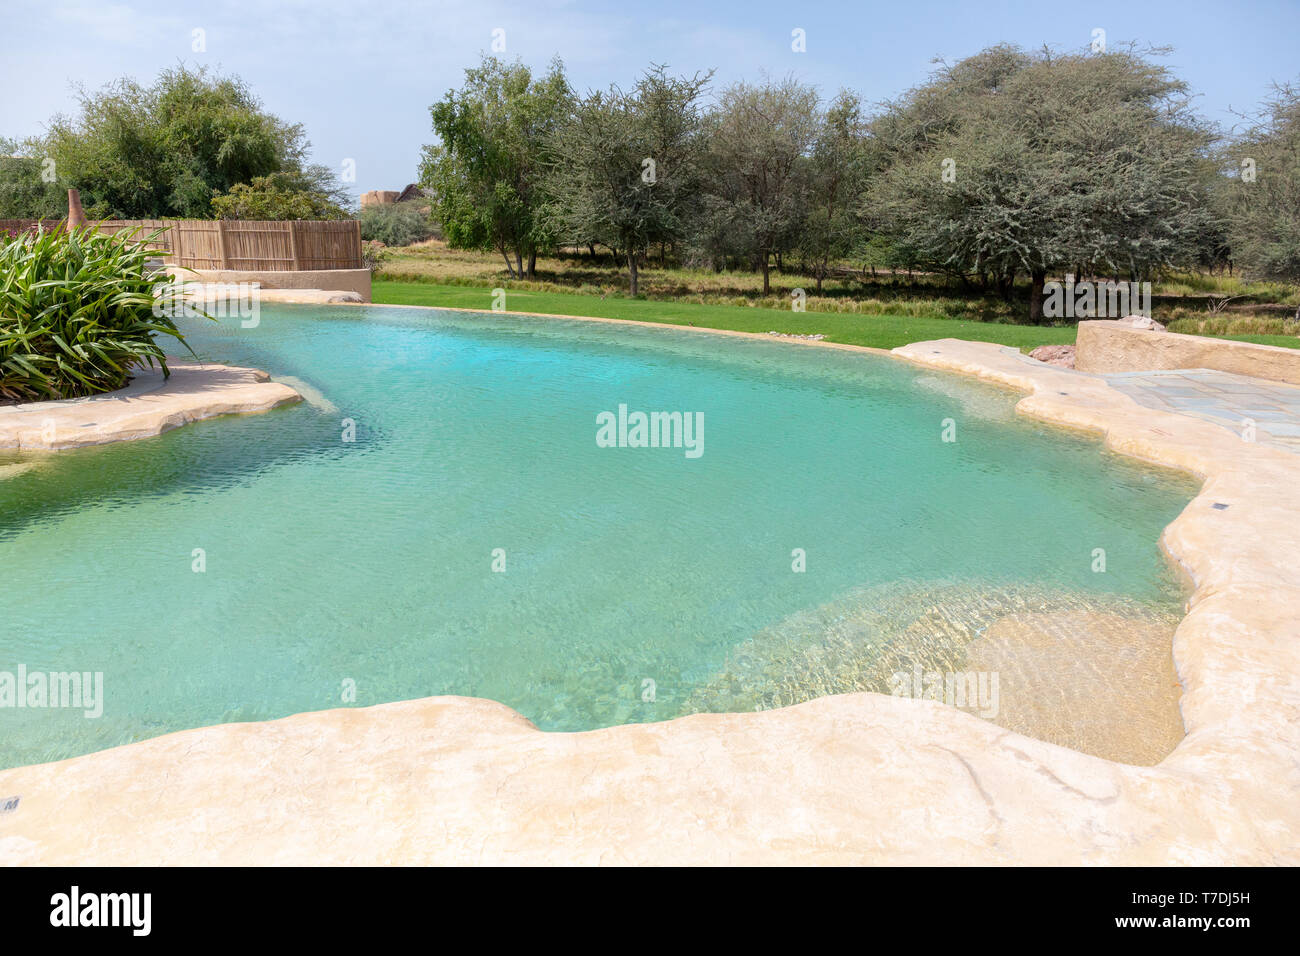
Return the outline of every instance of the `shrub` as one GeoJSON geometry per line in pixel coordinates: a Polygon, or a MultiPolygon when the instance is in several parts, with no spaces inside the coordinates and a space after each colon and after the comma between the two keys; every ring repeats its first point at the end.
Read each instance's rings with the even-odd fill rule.
{"type": "Polygon", "coordinates": [[[377,240],[363,240],[361,245],[363,267],[368,269],[373,273],[379,273],[388,255],[386,244],[377,240]]]}
{"type": "Polygon", "coordinates": [[[434,228],[426,207],[416,201],[383,205],[370,205],[361,210],[361,232],[363,240],[376,240],[387,246],[404,246],[430,238],[434,233],[434,228]]]}
{"type": "Polygon", "coordinates": [[[339,220],[348,218],[348,213],[335,200],[336,196],[318,186],[308,177],[295,173],[278,173],[268,176],[256,177],[249,183],[236,184],[226,193],[214,196],[211,201],[212,213],[216,219],[273,221],[296,220],[339,220]]]}
{"type": "Polygon", "coordinates": [[[90,229],[48,232],[43,230],[4,241],[0,248],[0,398],[15,401],[65,398],[97,394],[125,386],[132,368],[156,365],[169,375],[163,350],[154,337],[160,333],[185,342],[172,320],[154,314],[155,291],[169,281],[165,271],[152,271],[148,261],[154,256],[142,240],[126,234],[105,237],[90,229]]]}

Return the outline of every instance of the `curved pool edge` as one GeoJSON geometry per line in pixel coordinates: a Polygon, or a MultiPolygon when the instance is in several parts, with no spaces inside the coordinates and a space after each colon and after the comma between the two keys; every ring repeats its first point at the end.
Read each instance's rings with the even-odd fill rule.
{"type": "Polygon", "coordinates": [[[1100,379],[1025,362],[1016,352],[991,344],[943,340],[895,349],[896,358],[1028,391],[1016,411],[1036,419],[1101,433],[1113,451],[1196,474],[1205,480],[1200,492],[1161,537],[1194,589],[1174,643],[1187,737],[1156,767],[1129,767],[1018,735],[950,707],[869,693],[827,697],[777,711],[705,715],[570,734],[541,732],[511,709],[489,700],[442,697],[185,731],[65,761],[0,771],[0,798],[19,797],[18,809],[0,816],[0,863],[609,863],[1150,864],[1295,863],[1300,857],[1300,656],[1293,637],[1300,610],[1300,507],[1285,504],[1300,472],[1300,456],[1238,440],[1225,429],[1186,417],[1142,408],[1100,379]]]}
{"type": "MultiPolygon", "coordinates": [[[[971,375],[1030,393],[1016,404],[1017,415],[1095,433],[1113,452],[1190,474],[1203,482],[1200,491],[1161,535],[1160,548],[1188,585],[1188,611],[1174,634],[1174,662],[1184,691],[1179,705],[1187,736],[1154,770],[1221,794],[1279,857],[1252,862],[1295,862],[1300,856],[1300,700],[1300,646],[1295,639],[1300,623],[1300,508],[1289,491],[1300,477],[1300,455],[1243,440],[1227,428],[1183,415],[1146,408],[1110,386],[1103,378],[1039,364],[1001,346],[950,339],[908,345],[894,351],[899,358],[919,365],[971,375]]],[[[1224,847],[1222,862],[1236,862],[1232,847],[1224,847]]]]}
{"type": "Polygon", "coordinates": [[[302,396],[288,385],[272,380],[269,374],[259,369],[206,363],[169,361],[169,377],[157,368],[135,369],[132,381],[124,388],[88,397],[0,406],[0,450],[53,452],[153,437],[190,423],[228,415],[259,413],[300,401],[302,396]]]}

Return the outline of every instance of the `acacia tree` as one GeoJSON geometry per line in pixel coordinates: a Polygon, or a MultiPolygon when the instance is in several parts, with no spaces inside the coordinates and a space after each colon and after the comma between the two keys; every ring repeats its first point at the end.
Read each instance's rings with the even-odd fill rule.
{"type": "Polygon", "coordinates": [[[820,293],[831,263],[849,256],[864,238],[857,207],[867,176],[867,155],[865,141],[865,127],[859,96],[845,89],[840,92],[823,117],[808,167],[807,212],[799,239],[799,248],[816,279],[816,289],[820,293]]]}
{"type": "Polygon", "coordinates": [[[1232,260],[1250,277],[1300,282],[1300,92],[1290,84],[1276,87],[1257,122],[1228,147],[1227,156],[1230,175],[1221,186],[1220,198],[1232,260]]]}
{"type": "Polygon", "coordinates": [[[451,247],[500,252],[511,276],[534,276],[537,253],[553,243],[548,219],[543,213],[542,179],[549,165],[552,136],[569,114],[572,98],[560,60],[553,60],[547,73],[537,78],[521,61],[510,64],[486,55],[478,66],[466,69],[466,83],[430,108],[433,128],[441,143],[424,147],[419,180],[432,194],[436,213],[451,247]]]}
{"type": "Polygon", "coordinates": [[[599,242],[624,253],[628,266],[630,295],[638,295],[638,262],[654,244],[675,243],[686,235],[698,205],[700,190],[700,161],[705,148],[700,100],[712,74],[672,77],[662,65],[647,71],[629,93],[616,87],[591,93],[578,103],[569,122],[555,130],[551,148],[552,162],[547,183],[548,213],[557,231],[588,242],[599,242]]]}
{"type": "Polygon", "coordinates": [[[794,244],[807,211],[808,157],[819,131],[818,95],[813,88],[788,78],[760,85],[736,84],[723,91],[710,131],[708,218],[704,228],[716,234],[724,232],[745,243],[746,251],[762,272],[764,295],[770,293],[770,260],[794,244]]]}
{"type": "Polygon", "coordinates": [[[1209,155],[1214,133],[1191,112],[1186,84],[1132,48],[1100,54],[1056,55],[1046,50],[1031,55],[1003,45],[937,73],[929,83],[891,104],[875,127],[885,166],[863,204],[864,217],[921,267],[993,285],[1009,295],[1016,274],[1030,277],[1030,319],[1041,320],[1043,283],[1058,270],[1105,278],[1144,280],[1162,267],[1192,263],[1201,255],[1210,217],[1207,206],[1213,175],[1209,155]]]}

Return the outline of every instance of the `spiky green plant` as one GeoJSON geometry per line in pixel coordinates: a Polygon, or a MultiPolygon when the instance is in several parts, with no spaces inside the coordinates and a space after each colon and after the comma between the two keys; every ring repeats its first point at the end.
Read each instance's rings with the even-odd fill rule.
{"type": "Polygon", "coordinates": [[[155,292],[169,281],[165,272],[149,268],[151,238],[130,233],[106,236],[89,229],[39,231],[13,238],[0,245],[0,398],[15,401],[67,398],[101,393],[125,386],[133,368],[158,366],[169,375],[163,348],[155,337],[170,336],[184,344],[183,336],[171,319],[154,313],[155,292]]]}

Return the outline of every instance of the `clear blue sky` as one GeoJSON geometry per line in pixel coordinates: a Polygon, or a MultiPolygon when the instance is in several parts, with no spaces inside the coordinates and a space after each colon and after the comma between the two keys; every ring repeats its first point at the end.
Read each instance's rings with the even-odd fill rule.
{"type": "Polygon", "coordinates": [[[352,191],[401,187],[414,178],[421,145],[431,140],[428,109],[491,44],[494,28],[505,30],[506,56],[540,67],[558,53],[577,88],[629,83],[650,62],[663,62],[679,73],[716,67],[718,83],[791,72],[830,95],[841,86],[853,87],[871,102],[893,96],[924,79],[934,58],[958,59],[996,42],[1075,49],[1088,46],[1094,28],[1103,28],[1110,44],[1131,40],[1175,48],[1167,62],[1194,87],[1202,114],[1228,127],[1235,121],[1230,110],[1253,110],[1272,83],[1300,78],[1300,0],[1068,2],[881,2],[800,3],[742,0],[624,3],[474,0],[407,2],[348,0],[206,0],[202,2],[0,0],[0,137],[39,133],[52,113],[72,110],[74,83],[97,87],[122,74],[149,81],[163,66],[204,63],[244,77],[274,114],[305,125],[316,160],[337,169],[350,157],[357,166],[352,191]],[[806,31],[807,52],[791,52],[791,30],[806,31]],[[193,51],[195,29],[204,30],[206,52],[193,51]]]}

